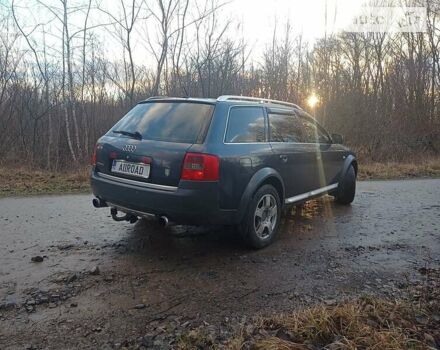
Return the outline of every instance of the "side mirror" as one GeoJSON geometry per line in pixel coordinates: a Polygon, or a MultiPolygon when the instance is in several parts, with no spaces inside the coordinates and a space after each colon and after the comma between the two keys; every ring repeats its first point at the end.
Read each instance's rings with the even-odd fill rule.
{"type": "Polygon", "coordinates": [[[343,136],[339,134],[331,134],[332,142],[335,144],[343,144],[344,142],[343,136]]]}

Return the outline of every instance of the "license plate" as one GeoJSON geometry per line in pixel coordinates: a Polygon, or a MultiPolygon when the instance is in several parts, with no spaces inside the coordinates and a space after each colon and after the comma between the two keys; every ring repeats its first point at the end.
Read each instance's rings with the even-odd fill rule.
{"type": "Polygon", "coordinates": [[[124,160],[113,160],[111,172],[116,173],[128,175],[136,177],[149,178],[150,170],[150,164],[135,163],[123,161],[124,160]]]}

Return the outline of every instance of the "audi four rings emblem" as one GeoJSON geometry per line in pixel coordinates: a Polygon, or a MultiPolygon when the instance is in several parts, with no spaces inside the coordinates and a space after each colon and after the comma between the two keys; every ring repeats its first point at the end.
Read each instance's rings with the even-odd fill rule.
{"type": "Polygon", "coordinates": [[[123,147],[123,151],[130,152],[134,152],[136,150],[136,146],[134,145],[127,144],[123,147]]]}

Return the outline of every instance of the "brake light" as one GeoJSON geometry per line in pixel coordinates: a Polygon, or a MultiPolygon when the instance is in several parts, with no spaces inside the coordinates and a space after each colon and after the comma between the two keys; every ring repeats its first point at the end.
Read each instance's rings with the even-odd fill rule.
{"type": "Polygon", "coordinates": [[[91,159],[91,165],[94,166],[96,165],[97,159],[97,151],[101,149],[102,149],[102,145],[97,143],[94,148],[91,159]]]}
{"type": "Polygon", "coordinates": [[[141,160],[142,163],[147,164],[151,164],[152,162],[152,161],[151,157],[142,157],[141,160]]]}
{"type": "Polygon", "coordinates": [[[217,156],[199,153],[186,153],[184,160],[182,172],[181,177],[182,180],[201,181],[219,181],[219,159],[217,156]]]}

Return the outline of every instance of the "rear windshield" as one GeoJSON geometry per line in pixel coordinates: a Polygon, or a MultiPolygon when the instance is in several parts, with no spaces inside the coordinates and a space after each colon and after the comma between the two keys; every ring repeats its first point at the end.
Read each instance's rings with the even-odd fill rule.
{"type": "Polygon", "coordinates": [[[186,102],[154,102],[152,103],[141,103],[137,105],[131,110],[110,130],[110,135],[113,131],[117,131],[139,132],[143,139],[171,142],[184,143],[199,143],[203,142],[208,127],[210,123],[214,108],[214,105],[186,102]]]}

